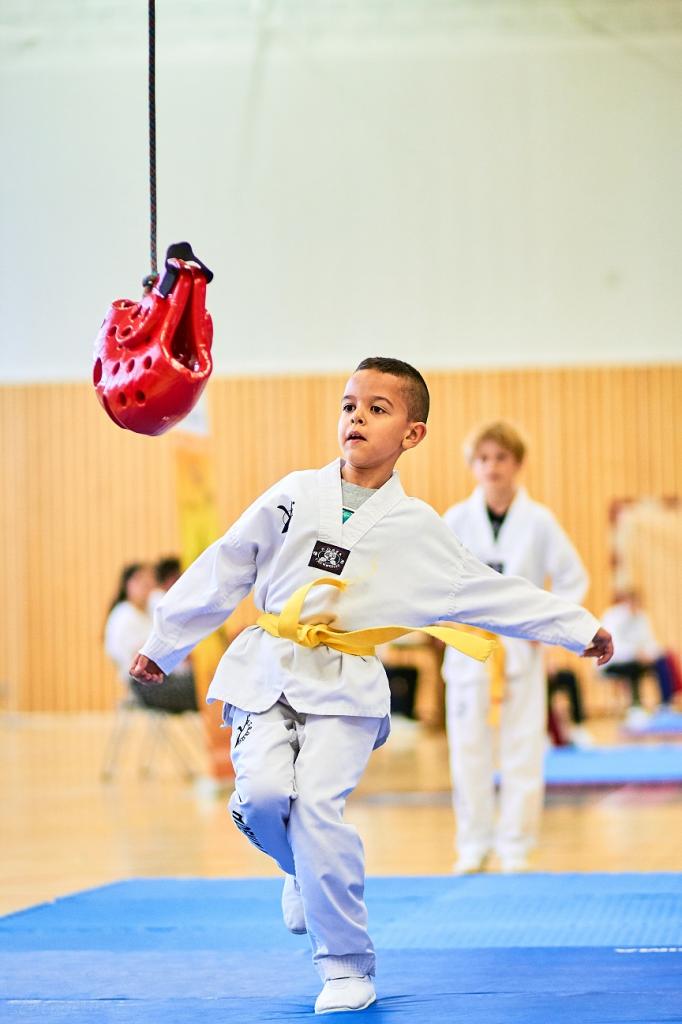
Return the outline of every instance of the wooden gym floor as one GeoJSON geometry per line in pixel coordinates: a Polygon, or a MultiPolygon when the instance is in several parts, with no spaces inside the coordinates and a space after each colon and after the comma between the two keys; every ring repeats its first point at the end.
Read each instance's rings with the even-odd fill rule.
{"type": "MultiPolygon", "coordinates": [[[[0,718],[0,813],[3,870],[0,885],[0,912],[7,913],[65,894],[124,878],[147,876],[248,876],[277,874],[276,869],[233,828],[225,809],[229,789],[218,790],[207,780],[185,782],[166,755],[159,755],[151,778],[139,778],[140,756],[145,744],[149,717],[138,713],[134,716],[120,771],[113,782],[100,781],[101,756],[114,720],[111,714],[51,715],[5,715],[0,718]]],[[[369,874],[442,874],[451,871],[454,820],[449,803],[446,746],[444,733],[408,723],[398,725],[387,745],[374,754],[367,774],[349,802],[347,816],[359,828],[365,844],[369,874]]],[[[549,792],[541,844],[533,859],[532,868],[542,871],[677,871],[682,863],[682,786],[549,792]]],[[[188,720],[170,722],[185,743],[193,743],[200,762],[199,734],[188,720]]],[[[616,740],[614,722],[589,723],[600,743],[616,740]]]]}

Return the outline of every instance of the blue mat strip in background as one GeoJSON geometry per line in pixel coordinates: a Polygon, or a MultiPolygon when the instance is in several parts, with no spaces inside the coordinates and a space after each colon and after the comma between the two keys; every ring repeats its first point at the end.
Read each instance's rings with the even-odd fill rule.
{"type": "Polygon", "coordinates": [[[628,745],[585,749],[567,748],[552,748],[547,753],[545,761],[545,779],[548,786],[559,785],[585,785],[648,784],[682,783],[682,743],[648,745],[628,745]]]}

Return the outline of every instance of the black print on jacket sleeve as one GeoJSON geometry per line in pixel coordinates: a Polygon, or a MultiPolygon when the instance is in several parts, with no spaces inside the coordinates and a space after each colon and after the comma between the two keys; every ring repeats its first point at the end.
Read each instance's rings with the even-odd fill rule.
{"type": "Polygon", "coordinates": [[[277,508],[282,511],[282,520],[283,526],[281,531],[282,535],[287,533],[293,513],[295,503],[292,499],[289,509],[284,505],[278,505],[277,508]]]}

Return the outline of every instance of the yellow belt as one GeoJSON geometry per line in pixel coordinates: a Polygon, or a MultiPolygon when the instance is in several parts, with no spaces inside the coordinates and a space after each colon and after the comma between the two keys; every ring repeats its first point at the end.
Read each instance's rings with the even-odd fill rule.
{"type": "Polygon", "coordinates": [[[489,693],[490,699],[488,715],[488,724],[493,728],[499,727],[501,719],[501,712],[504,699],[506,683],[505,664],[505,650],[503,645],[497,641],[494,634],[477,627],[466,626],[460,628],[477,636],[487,638],[493,642],[493,648],[491,656],[487,662],[486,667],[489,679],[489,693]]]}
{"type": "Polygon", "coordinates": [[[480,631],[471,632],[467,629],[433,625],[417,628],[410,626],[384,626],[344,632],[336,630],[324,623],[301,623],[300,618],[303,604],[310,590],[317,585],[328,585],[344,590],[350,582],[333,577],[322,577],[297,589],[287,601],[279,614],[261,613],[255,623],[272,636],[290,640],[308,648],[324,645],[344,653],[360,656],[374,656],[376,645],[393,641],[411,632],[420,632],[436,638],[448,645],[481,662],[486,660],[493,651],[500,648],[491,634],[484,634],[480,631]]]}

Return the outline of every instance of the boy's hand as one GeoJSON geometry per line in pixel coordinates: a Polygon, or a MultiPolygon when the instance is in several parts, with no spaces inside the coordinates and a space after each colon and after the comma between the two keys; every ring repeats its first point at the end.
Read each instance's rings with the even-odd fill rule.
{"type": "Polygon", "coordinates": [[[611,635],[606,629],[600,628],[593,638],[591,644],[583,653],[582,657],[593,657],[597,658],[597,666],[605,665],[613,656],[613,643],[611,635]]]}
{"type": "Polygon", "coordinates": [[[139,681],[144,684],[158,684],[162,683],[164,679],[164,674],[157,664],[142,654],[137,654],[129,670],[130,675],[139,681]]]}

